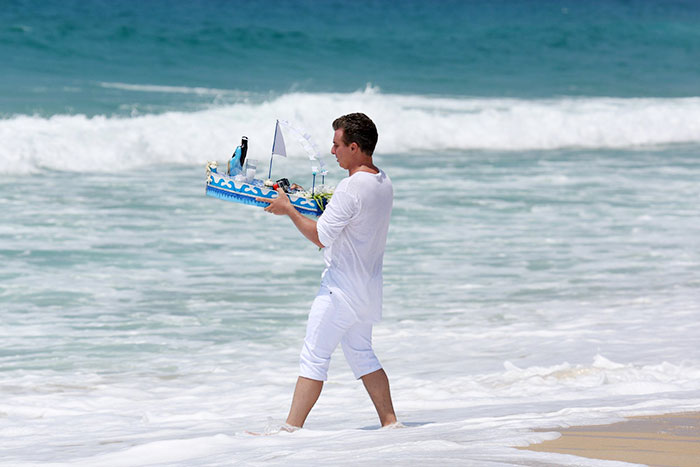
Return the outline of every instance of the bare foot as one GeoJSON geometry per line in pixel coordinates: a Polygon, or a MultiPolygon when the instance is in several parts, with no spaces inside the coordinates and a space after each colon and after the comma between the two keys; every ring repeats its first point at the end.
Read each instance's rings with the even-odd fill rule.
{"type": "Polygon", "coordinates": [[[301,429],[301,427],[292,426],[286,423],[278,424],[274,424],[268,423],[263,432],[254,432],[246,430],[245,433],[249,435],[258,436],[269,436],[277,434],[281,432],[287,432],[291,433],[297,431],[301,429]]]}
{"type": "Polygon", "coordinates": [[[398,421],[395,422],[381,427],[381,429],[393,429],[406,428],[406,425],[405,425],[398,421]]]}

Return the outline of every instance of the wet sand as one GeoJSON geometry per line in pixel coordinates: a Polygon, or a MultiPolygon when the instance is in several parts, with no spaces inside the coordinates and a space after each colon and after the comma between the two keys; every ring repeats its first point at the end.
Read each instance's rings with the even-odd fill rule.
{"type": "Polygon", "coordinates": [[[558,439],[532,445],[522,449],[544,452],[560,453],[590,458],[622,461],[657,466],[700,467],[700,411],[652,416],[632,417],[622,422],[605,425],[571,427],[562,429],[535,430],[539,431],[557,431],[563,435],[558,439]]]}

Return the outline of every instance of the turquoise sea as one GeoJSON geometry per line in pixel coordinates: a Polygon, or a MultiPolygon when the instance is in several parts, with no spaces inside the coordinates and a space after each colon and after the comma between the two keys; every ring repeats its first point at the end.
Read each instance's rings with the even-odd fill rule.
{"type": "MultiPolygon", "coordinates": [[[[355,465],[359,463],[447,465],[605,465],[573,457],[514,449],[558,435],[532,429],[616,421],[625,416],[700,410],[700,8],[696,1],[318,1],[6,1],[0,7],[0,465],[355,465]],[[321,254],[284,219],[266,215],[261,209],[204,197],[205,162],[225,162],[244,134],[250,138],[250,156],[267,169],[276,119],[288,120],[309,133],[325,157],[331,185],[345,176],[329,153],[333,118],[355,110],[369,114],[380,129],[375,162],[394,180],[395,202],[385,261],[384,321],[375,327],[374,344],[391,380],[395,406],[405,429],[380,430],[370,401],[337,352],[327,384],[303,431],[253,438],[245,430],[272,431],[284,421],[293,390],[308,307],[317,291],[323,264],[321,254]]],[[[272,175],[310,184],[309,160],[293,135],[286,134],[289,158],[275,158],[272,175]]]]}

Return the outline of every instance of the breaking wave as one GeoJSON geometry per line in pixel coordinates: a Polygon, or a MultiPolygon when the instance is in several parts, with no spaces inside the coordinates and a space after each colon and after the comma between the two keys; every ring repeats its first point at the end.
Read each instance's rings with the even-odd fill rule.
{"type": "MultiPolygon", "coordinates": [[[[0,120],[0,173],[29,173],[45,169],[76,171],[98,170],[117,171],[152,164],[198,164],[209,159],[225,159],[243,134],[250,138],[252,156],[268,158],[276,119],[287,119],[306,129],[322,150],[329,148],[332,137],[331,121],[340,114],[358,111],[365,112],[375,120],[380,131],[377,153],[397,153],[463,150],[547,150],[565,148],[629,148],[682,143],[700,143],[700,98],[564,98],[535,100],[438,97],[382,94],[375,87],[353,93],[290,93],[254,102],[247,98],[241,102],[189,112],[176,111],[127,117],[113,116],[56,115],[49,117],[17,115],[0,120]]],[[[207,92],[198,88],[191,90],[177,88],[160,90],[164,92],[207,92]]]]}

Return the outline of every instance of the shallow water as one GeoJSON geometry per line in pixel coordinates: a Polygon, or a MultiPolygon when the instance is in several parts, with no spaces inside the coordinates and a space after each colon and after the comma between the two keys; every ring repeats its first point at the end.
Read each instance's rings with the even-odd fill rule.
{"type": "MultiPolygon", "coordinates": [[[[433,155],[430,167],[408,154],[381,154],[378,161],[394,180],[396,199],[385,262],[385,319],[375,330],[375,345],[391,379],[397,410],[407,429],[377,432],[376,417],[360,384],[354,381],[339,352],[333,360],[329,382],[304,431],[256,440],[244,430],[260,431],[284,420],[295,378],[306,313],[318,286],[322,262],[319,251],[295,232],[287,220],[267,215],[262,210],[204,197],[203,166],[158,167],[115,173],[50,172],[2,177],[3,338],[1,351],[3,456],[9,464],[60,462],[119,465],[150,464],[220,464],[228,461],[285,463],[307,461],[317,464],[363,460],[422,459],[429,463],[504,462],[541,457],[507,448],[549,435],[529,433],[528,427],[615,419],[620,416],[697,407],[700,402],[700,354],[698,350],[699,233],[694,214],[700,171],[692,146],[650,150],[562,150],[543,152],[465,151],[433,155]],[[450,182],[439,190],[433,181],[448,173],[450,182]]],[[[567,463],[554,455],[548,461],[567,463]]]]}
{"type": "MultiPolygon", "coordinates": [[[[497,2],[408,2],[399,9],[387,2],[206,2],[57,2],[12,0],[0,10],[0,261],[0,465],[355,465],[359,463],[447,465],[617,465],[513,448],[557,436],[531,429],[613,421],[625,416],[700,409],[700,227],[697,222],[700,170],[700,43],[697,1],[497,2]],[[250,138],[250,158],[266,173],[276,119],[286,119],[307,130],[323,153],[332,185],[343,176],[329,152],[334,117],[353,111],[365,111],[379,126],[376,162],[394,179],[395,203],[385,259],[384,320],[374,330],[375,348],[390,378],[397,414],[407,428],[381,431],[363,386],[354,380],[339,351],[334,357],[328,382],[303,431],[257,437],[245,431],[274,432],[283,422],[291,399],[308,308],[317,291],[323,264],[320,252],[296,232],[290,222],[254,208],[204,197],[205,161],[225,162],[243,134],[250,138]]],[[[275,158],[272,175],[308,185],[311,181],[308,159],[292,135],[286,134],[289,158],[275,158]]]]}

